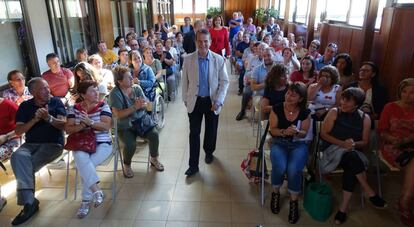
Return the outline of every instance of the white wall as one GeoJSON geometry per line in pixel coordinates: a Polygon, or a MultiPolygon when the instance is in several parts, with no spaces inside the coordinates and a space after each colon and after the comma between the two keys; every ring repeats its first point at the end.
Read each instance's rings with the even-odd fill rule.
{"type": "Polygon", "coordinates": [[[53,42],[51,32],[49,20],[48,18],[46,2],[43,0],[31,0],[29,1],[25,1],[27,8],[28,12],[28,16],[30,20],[31,30],[32,30],[35,47],[39,63],[39,67],[41,72],[48,70],[48,67],[45,59],[47,54],[54,52],[53,42]]]}

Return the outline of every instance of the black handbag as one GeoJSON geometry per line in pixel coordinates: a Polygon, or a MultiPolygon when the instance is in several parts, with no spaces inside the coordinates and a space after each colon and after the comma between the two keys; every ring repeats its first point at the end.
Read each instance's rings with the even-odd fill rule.
{"type": "MultiPolygon", "coordinates": [[[[152,118],[148,113],[147,111],[144,111],[144,115],[138,119],[131,121],[133,131],[134,130],[135,131],[137,135],[141,137],[145,136],[145,134],[152,130],[156,125],[152,118]]],[[[122,91],[118,88],[123,98],[123,104],[124,108],[128,108],[128,106],[126,98],[122,91]]]]}
{"type": "Polygon", "coordinates": [[[140,118],[131,122],[134,130],[140,137],[142,137],[147,133],[153,129],[156,125],[151,116],[145,111],[144,115],[140,118]]]}

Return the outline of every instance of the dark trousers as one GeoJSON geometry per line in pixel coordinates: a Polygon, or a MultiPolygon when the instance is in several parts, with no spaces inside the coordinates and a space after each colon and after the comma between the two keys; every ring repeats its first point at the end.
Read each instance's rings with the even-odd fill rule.
{"type": "Polygon", "coordinates": [[[189,167],[198,167],[199,162],[200,150],[200,138],[201,126],[203,115],[205,118],[205,130],[204,137],[203,148],[206,154],[212,154],[215,149],[217,137],[217,133],[219,116],[214,113],[211,109],[212,105],[210,97],[198,97],[194,108],[193,112],[188,114],[189,117],[190,129],[189,141],[190,145],[190,152],[189,167]]]}
{"type": "Polygon", "coordinates": [[[242,92],[243,92],[244,84],[244,79],[245,69],[243,68],[240,73],[238,80],[239,86],[239,91],[242,92]]]}
{"type": "Polygon", "coordinates": [[[353,192],[353,191],[355,187],[358,182],[356,175],[361,173],[365,171],[364,163],[363,162],[359,157],[357,153],[353,151],[348,151],[350,152],[345,152],[342,157],[340,164],[343,169],[343,190],[349,192],[353,192]]]}

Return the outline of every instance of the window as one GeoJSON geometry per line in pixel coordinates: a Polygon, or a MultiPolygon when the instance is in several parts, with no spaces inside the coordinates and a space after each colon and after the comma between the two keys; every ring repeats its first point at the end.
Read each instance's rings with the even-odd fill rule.
{"type": "Polygon", "coordinates": [[[327,0],[320,0],[318,1],[317,2],[316,16],[315,21],[315,30],[317,27],[319,22],[324,22],[326,19],[326,14],[327,0]]]}
{"type": "Polygon", "coordinates": [[[366,5],[367,1],[357,0],[353,0],[351,5],[349,17],[348,24],[356,26],[361,26],[363,25],[366,8],[366,5]]]}
{"type": "Polygon", "coordinates": [[[295,14],[294,16],[296,9],[296,0],[292,0],[290,1],[289,14],[289,21],[291,21],[291,22],[295,20],[295,14]]]}
{"type": "Polygon", "coordinates": [[[0,75],[0,85],[7,84],[7,73],[12,70],[17,69],[23,72],[25,76],[29,79],[35,75],[35,67],[32,55],[30,43],[28,42],[30,34],[30,29],[26,29],[26,20],[23,15],[20,1],[8,1],[0,0],[0,49],[2,50],[0,53],[0,75]]]}
{"type": "Polygon", "coordinates": [[[279,13],[279,18],[284,19],[285,13],[286,4],[286,0],[280,0],[279,7],[279,11],[278,9],[279,13]]]}
{"type": "Polygon", "coordinates": [[[402,4],[407,3],[414,3],[414,0],[395,0],[395,3],[404,3],[402,4]]]}
{"type": "Polygon", "coordinates": [[[196,0],[195,3],[195,13],[198,14],[206,13],[207,11],[207,1],[203,0],[196,0]]]}
{"type": "Polygon", "coordinates": [[[375,29],[380,29],[382,18],[382,14],[387,2],[387,0],[380,0],[379,3],[377,15],[375,26],[375,29]]]}
{"type": "Polygon", "coordinates": [[[325,12],[326,12],[326,19],[336,21],[347,22],[347,17],[348,11],[350,4],[350,0],[343,0],[339,1],[335,0],[328,0],[325,12]]]}
{"type": "Polygon", "coordinates": [[[296,9],[296,17],[294,21],[297,22],[305,24],[307,24],[308,20],[308,16],[310,11],[310,1],[308,0],[297,0],[296,9]]]}

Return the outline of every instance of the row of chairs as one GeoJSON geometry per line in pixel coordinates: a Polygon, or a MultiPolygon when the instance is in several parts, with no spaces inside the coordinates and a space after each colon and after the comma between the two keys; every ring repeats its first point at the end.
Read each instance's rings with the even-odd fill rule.
{"type": "MultiPolygon", "coordinates": [[[[319,180],[321,183],[324,179],[321,172],[319,163],[323,156],[322,143],[320,133],[322,125],[322,121],[316,121],[311,123],[310,133],[314,134],[307,136],[314,139],[309,142],[309,150],[311,151],[309,156],[311,159],[310,164],[303,169],[303,190],[305,187],[305,182],[311,178],[311,174],[315,174],[317,170],[319,176],[319,180]]],[[[268,119],[262,119],[262,109],[261,105],[256,106],[252,105],[252,114],[251,118],[253,131],[253,135],[256,137],[256,147],[258,147],[260,139],[263,135],[268,133],[263,131],[264,126],[268,123],[268,119]],[[258,115],[256,120],[256,114],[258,115]]],[[[373,152],[374,158],[374,165],[376,178],[378,189],[378,194],[382,197],[383,192],[382,187],[381,170],[380,168],[383,163],[389,171],[396,172],[400,170],[387,163],[382,157],[378,149],[374,148],[369,152],[373,152]]],[[[265,145],[264,151],[262,154],[262,160],[266,160],[266,165],[261,165],[262,169],[261,186],[261,204],[264,205],[266,194],[264,189],[266,177],[265,176],[266,173],[265,166],[268,172],[271,167],[270,156],[270,134],[266,137],[268,141],[265,145]]],[[[333,176],[342,174],[343,170],[339,168],[331,173],[333,176]]],[[[364,194],[361,189],[361,207],[364,207],[364,194]]]]}

